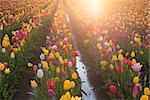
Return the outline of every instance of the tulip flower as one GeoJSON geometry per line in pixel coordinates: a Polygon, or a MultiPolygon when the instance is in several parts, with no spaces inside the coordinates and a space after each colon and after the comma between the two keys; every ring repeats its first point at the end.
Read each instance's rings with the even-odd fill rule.
{"type": "Polygon", "coordinates": [[[109,65],[111,71],[112,70],[114,69],[114,65],[112,64],[109,65]]]}
{"type": "Polygon", "coordinates": [[[66,73],[64,69],[61,70],[61,75],[64,76],[66,75],[66,73]]]}
{"type": "Polygon", "coordinates": [[[150,96],[150,89],[147,87],[145,87],[144,90],[144,94],[148,96],[150,96]]]}
{"type": "Polygon", "coordinates": [[[79,55],[78,51],[74,51],[73,54],[76,58],[77,55],[78,57],[79,55]]]}
{"type": "Polygon", "coordinates": [[[71,81],[71,87],[74,88],[75,86],[75,82],[73,81],[71,81]]]}
{"type": "Polygon", "coordinates": [[[124,55],[120,54],[118,55],[118,59],[121,63],[122,62],[124,57],[122,56],[124,55]]]}
{"type": "Polygon", "coordinates": [[[71,98],[71,96],[70,92],[67,91],[65,94],[66,98],[66,100],[70,100],[71,98]]]}
{"type": "Polygon", "coordinates": [[[35,65],[33,66],[33,70],[36,74],[37,73],[38,67],[39,66],[35,65]]]}
{"type": "Polygon", "coordinates": [[[115,55],[113,55],[112,58],[113,61],[116,61],[117,60],[117,56],[115,55]]]}
{"type": "Polygon", "coordinates": [[[60,53],[58,52],[56,52],[55,55],[58,60],[60,56],[60,53]]]}
{"type": "Polygon", "coordinates": [[[63,87],[64,85],[64,90],[69,90],[72,86],[71,82],[69,81],[71,80],[65,80],[64,83],[63,87]]]}
{"type": "Polygon", "coordinates": [[[33,89],[37,88],[38,86],[35,80],[30,80],[31,86],[33,89]]]}
{"type": "Polygon", "coordinates": [[[70,60],[68,63],[68,67],[72,67],[73,65],[73,64],[70,60]]]}
{"type": "Polygon", "coordinates": [[[116,71],[120,73],[124,71],[124,67],[120,66],[116,66],[115,68],[115,72],[116,71]]]}
{"type": "Polygon", "coordinates": [[[40,59],[43,60],[45,59],[45,55],[42,53],[41,52],[40,59]]]}
{"type": "Polygon", "coordinates": [[[112,94],[116,94],[117,93],[117,89],[115,85],[110,85],[109,89],[112,94]]]}
{"type": "Polygon", "coordinates": [[[132,90],[132,92],[136,95],[138,95],[139,91],[137,87],[134,87],[132,90]]]}
{"type": "Polygon", "coordinates": [[[43,79],[44,73],[42,69],[38,69],[37,73],[37,77],[41,79],[42,77],[43,79]]]}
{"type": "Polygon", "coordinates": [[[133,82],[134,84],[139,83],[139,77],[137,76],[133,78],[133,82]]]}
{"type": "Polygon", "coordinates": [[[131,57],[135,57],[135,52],[133,50],[131,53],[131,57]]]}
{"type": "Polygon", "coordinates": [[[53,53],[50,53],[49,56],[50,59],[54,59],[55,58],[53,53]]]}
{"type": "Polygon", "coordinates": [[[49,67],[48,68],[48,63],[46,61],[42,61],[42,64],[43,68],[47,70],[49,67]]]}
{"type": "Polygon", "coordinates": [[[44,55],[48,56],[49,52],[49,50],[45,50],[47,49],[43,50],[44,54],[44,55]]]}
{"type": "Polygon", "coordinates": [[[27,66],[29,67],[33,67],[33,64],[32,63],[28,63],[27,66]]]}
{"type": "Polygon", "coordinates": [[[140,72],[140,71],[142,67],[143,66],[139,64],[141,63],[137,63],[132,66],[130,67],[136,72],[140,72]]]}
{"type": "Polygon", "coordinates": [[[6,73],[4,74],[9,74],[11,72],[9,68],[6,68],[4,72],[6,73]]]}
{"type": "Polygon", "coordinates": [[[136,59],[132,59],[131,64],[133,65],[137,63],[136,59]]]}
{"type": "Polygon", "coordinates": [[[61,70],[60,69],[58,66],[56,69],[56,73],[59,74],[61,70]]]}
{"type": "Polygon", "coordinates": [[[5,67],[6,66],[2,63],[0,63],[0,71],[3,71],[5,67]]]}
{"type": "Polygon", "coordinates": [[[140,98],[140,100],[149,100],[149,97],[146,95],[142,95],[140,98]]]}
{"type": "Polygon", "coordinates": [[[77,79],[77,73],[75,72],[71,75],[72,77],[72,79],[77,79]]]}
{"type": "Polygon", "coordinates": [[[4,48],[2,48],[2,53],[6,53],[6,49],[4,48]]]}
{"type": "Polygon", "coordinates": [[[14,52],[13,53],[12,51],[10,56],[13,60],[15,57],[15,56],[14,52]]]}
{"type": "Polygon", "coordinates": [[[101,65],[105,67],[107,64],[108,63],[104,60],[100,62],[101,65]]]}
{"type": "Polygon", "coordinates": [[[52,97],[55,96],[55,93],[53,89],[49,89],[48,92],[48,96],[52,97]]]}

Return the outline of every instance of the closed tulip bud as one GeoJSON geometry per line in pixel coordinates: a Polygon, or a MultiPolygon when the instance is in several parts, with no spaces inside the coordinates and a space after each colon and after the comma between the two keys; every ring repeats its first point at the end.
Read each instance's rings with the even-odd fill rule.
{"type": "Polygon", "coordinates": [[[45,49],[44,51],[43,51],[46,56],[48,56],[49,52],[50,51],[45,49]]]}
{"type": "Polygon", "coordinates": [[[70,60],[68,63],[68,67],[72,67],[73,65],[73,64],[70,60]]]}
{"type": "Polygon", "coordinates": [[[110,85],[110,88],[109,86],[110,91],[112,94],[116,94],[117,93],[117,89],[115,85],[110,85]]]}
{"type": "Polygon", "coordinates": [[[117,60],[117,56],[115,55],[113,55],[112,58],[113,61],[116,61],[117,60]]]}
{"type": "Polygon", "coordinates": [[[55,55],[58,60],[60,56],[60,53],[58,52],[56,52],[55,55]]]}
{"type": "Polygon", "coordinates": [[[73,81],[71,81],[72,88],[76,87],[75,86],[75,82],[73,81]]]}
{"type": "Polygon", "coordinates": [[[33,67],[33,64],[32,63],[28,63],[27,66],[29,67],[33,67]]]}
{"type": "Polygon", "coordinates": [[[6,49],[4,48],[2,48],[2,53],[6,53],[6,49]]]}
{"type": "Polygon", "coordinates": [[[67,91],[65,95],[66,96],[66,100],[71,100],[71,95],[69,91],[67,91]]]}
{"type": "Polygon", "coordinates": [[[10,56],[13,60],[15,57],[15,53],[13,52],[12,51],[10,56]]]}
{"type": "Polygon", "coordinates": [[[133,78],[133,83],[135,84],[139,83],[139,77],[137,76],[133,78]]]}
{"type": "Polygon", "coordinates": [[[49,56],[50,59],[54,59],[55,58],[53,53],[50,53],[49,56]]]}
{"type": "Polygon", "coordinates": [[[77,79],[77,73],[75,72],[71,75],[72,77],[72,79],[77,79]]]}
{"type": "Polygon", "coordinates": [[[43,60],[45,59],[45,55],[43,53],[40,55],[40,59],[43,60]]]}
{"type": "Polygon", "coordinates": [[[44,73],[42,69],[38,69],[37,73],[37,77],[41,79],[42,77],[43,79],[44,73]]]}
{"type": "Polygon", "coordinates": [[[39,66],[35,65],[33,66],[33,70],[36,74],[37,73],[38,67],[39,66]]]}
{"type": "Polygon", "coordinates": [[[131,53],[131,57],[135,57],[135,52],[133,50],[131,53]]]}
{"type": "Polygon", "coordinates": [[[144,94],[146,95],[150,95],[150,89],[147,87],[145,87],[144,90],[144,94]]]}
{"type": "Polygon", "coordinates": [[[58,66],[56,69],[56,73],[59,74],[61,70],[60,69],[58,66]]]}
{"type": "Polygon", "coordinates": [[[112,64],[110,64],[109,68],[110,66],[110,70],[113,70],[114,69],[114,65],[112,64]]]}
{"type": "Polygon", "coordinates": [[[4,70],[5,66],[3,63],[0,63],[0,71],[4,70]]]}
{"type": "Polygon", "coordinates": [[[140,100],[149,100],[149,97],[146,95],[142,95],[140,98],[140,100]]]}
{"type": "Polygon", "coordinates": [[[31,87],[34,89],[38,87],[38,86],[35,80],[31,80],[30,83],[31,83],[31,87]]]}
{"type": "Polygon", "coordinates": [[[121,63],[122,62],[124,57],[122,56],[124,55],[120,54],[118,55],[118,59],[121,63]]]}

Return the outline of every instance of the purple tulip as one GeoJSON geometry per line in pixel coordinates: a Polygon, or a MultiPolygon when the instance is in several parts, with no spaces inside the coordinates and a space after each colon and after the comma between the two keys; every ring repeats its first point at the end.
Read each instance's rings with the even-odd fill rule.
{"type": "Polygon", "coordinates": [[[56,95],[55,94],[54,90],[50,89],[48,91],[48,96],[52,97],[56,95]]]}
{"type": "Polygon", "coordinates": [[[135,72],[139,72],[141,70],[142,64],[141,66],[138,62],[137,64],[135,64],[132,66],[131,67],[135,72]]]}

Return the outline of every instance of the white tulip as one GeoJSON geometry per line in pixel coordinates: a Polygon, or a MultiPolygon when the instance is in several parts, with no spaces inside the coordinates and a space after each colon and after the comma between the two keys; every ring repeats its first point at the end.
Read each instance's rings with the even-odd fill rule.
{"type": "Polygon", "coordinates": [[[12,51],[10,56],[13,60],[15,57],[15,53],[13,52],[12,51]]]}
{"type": "Polygon", "coordinates": [[[6,49],[4,48],[2,48],[2,53],[6,53],[6,49]]]}
{"type": "Polygon", "coordinates": [[[44,74],[42,69],[38,69],[37,73],[37,77],[41,79],[42,77],[43,79],[44,74]]]}
{"type": "Polygon", "coordinates": [[[41,52],[40,59],[43,60],[45,59],[45,55],[42,53],[41,52]]]}

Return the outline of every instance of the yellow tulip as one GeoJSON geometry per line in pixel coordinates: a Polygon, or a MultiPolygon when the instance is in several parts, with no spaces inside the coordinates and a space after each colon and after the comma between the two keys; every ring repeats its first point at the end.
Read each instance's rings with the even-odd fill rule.
{"type": "Polygon", "coordinates": [[[137,76],[133,78],[133,82],[134,84],[139,83],[139,77],[137,76]]]}
{"type": "Polygon", "coordinates": [[[114,65],[112,64],[110,64],[110,69],[113,70],[114,69],[114,65]]]}
{"type": "Polygon", "coordinates": [[[121,61],[123,61],[123,57],[124,58],[122,54],[119,54],[118,56],[118,60],[121,61]]]}
{"type": "Polygon", "coordinates": [[[133,50],[131,53],[131,57],[135,57],[135,52],[133,50]]]}
{"type": "Polygon", "coordinates": [[[59,74],[61,70],[60,69],[58,66],[56,69],[56,73],[59,74]]]}
{"type": "Polygon", "coordinates": [[[33,64],[32,63],[28,63],[27,66],[29,67],[33,67],[33,64]]]}
{"type": "Polygon", "coordinates": [[[145,87],[144,90],[144,94],[146,95],[150,95],[150,89],[147,87],[145,87]]]}
{"type": "Polygon", "coordinates": [[[42,64],[43,68],[47,70],[48,69],[48,65],[47,61],[42,61],[42,64]]]}
{"type": "Polygon", "coordinates": [[[1,71],[4,70],[5,65],[1,63],[0,65],[0,69],[1,71]]]}
{"type": "Polygon", "coordinates": [[[50,53],[49,56],[50,59],[54,59],[55,58],[53,53],[50,53]]]}
{"type": "Polygon", "coordinates": [[[104,60],[100,62],[101,65],[105,67],[107,64],[108,63],[104,60]]]}
{"type": "Polygon", "coordinates": [[[60,53],[58,52],[56,52],[55,55],[58,60],[60,56],[60,53]]]}
{"type": "Polygon", "coordinates": [[[71,75],[72,77],[72,79],[77,79],[77,73],[75,72],[71,75]]]}
{"type": "Polygon", "coordinates": [[[35,80],[30,80],[31,86],[33,89],[38,87],[38,86],[35,80]]]}
{"type": "Polygon", "coordinates": [[[140,100],[149,100],[149,97],[146,95],[142,95],[140,98],[140,100]]]}
{"type": "Polygon", "coordinates": [[[65,94],[66,98],[66,100],[71,100],[71,95],[69,91],[68,90],[65,94]]]}
{"type": "Polygon", "coordinates": [[[75,82],[73,81],[71,81],[71,87],[74,88],[75,86],[75,82]]]}
{"type": "Polygon", "coordinates": [[[132,59],[131,64],[132,62],[132,66],[133,65],[137,63],[136,59],[132,59]]]}
{"type": "Polygon", "coordinates": [[[48,56],[49,52],[50,51],[46,49],[43,51],[44,55],[48,56]]]}
{"type": "Polygon", "coordinates": [[[10,73],[10,69],[8,68],[7,69],[6,68],[4,72],[6,73],[4,74],[9,74],[10,73]]]}
{"type": "Polygon", "coordinates": [[[64,90],[69,90],[70,89],[72,85],[70,81],[71,80],[65,80],[64,83],[64,90]]]}
{"type": "Polygon", "coordinates": [[[121,48],[119,51],[119,54],[122,54],[123,52],[123,50],[121,48]]]}
{"type": "Polygon", "coordinates": [[[117,56],[115,55],[113,55],[112,58],[113,61],[116,61],[117,60],[117,56]]]}

